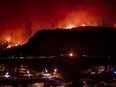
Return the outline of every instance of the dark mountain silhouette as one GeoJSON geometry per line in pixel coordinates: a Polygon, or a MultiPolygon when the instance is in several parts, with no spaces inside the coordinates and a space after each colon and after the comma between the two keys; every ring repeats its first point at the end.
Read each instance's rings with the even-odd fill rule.
{"type": "Polygon", "coordinates": [[[5,51],[1,53],[2,56],[15,55],[34,55],[58,55],[63,54],[65,55],[71,52],[75,52],[74,53],[79,55],[84,54],[94,54],[111,55],[115,55],[116,53],[116,29],[114,28],[96,27],[91,27],[87,26],[89,27],[82,27],[74,28],[70,30],[64,29],[46,30],[42,30],[35,33],[33,37],[30,38],[28,42],[24,45],[19,47],[10,49],[5,51]]]}

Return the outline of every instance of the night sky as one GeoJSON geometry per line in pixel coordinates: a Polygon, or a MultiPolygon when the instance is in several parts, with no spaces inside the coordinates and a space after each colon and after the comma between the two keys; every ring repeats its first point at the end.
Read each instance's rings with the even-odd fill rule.
{"type": "Polygon", "coordinates": [[[115,0],[0,0],[0,41],[7,39],[9,37],[12,39],[10,40],[19,41],[23,43],[28,40],[30,36],[31,36],[37,31],[43,29],[50,29],[54,24],[56,28],[57,27],[62,27],[64,28],[69,25],[74,25],[79,26],[83,24],[89,25],[91,24],[96,25],[98,22],[99,20],[100,25],[104,16],[104,19],[106,23],[106,25],[114,25],[116,21],[116,4],[115,0]]]}

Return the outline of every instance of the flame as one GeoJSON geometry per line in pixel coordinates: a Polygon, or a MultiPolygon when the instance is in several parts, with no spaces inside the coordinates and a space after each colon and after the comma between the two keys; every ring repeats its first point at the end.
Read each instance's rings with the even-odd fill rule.
{"type": "Polygon", "coordinates": [[[7,37],[6,40],[8,42],[10,42],[11,38],[9,37],[7,37]]]}
{"type": "Polygon", "coordinates": [[[66,29],[70,29],[78,26],[73,25],[69,25],[66,27],[66,29]]]}
{"type": "Polygon", "coordinates": [[[23,45],[19,43],[9,43],[7,47],[5,48],[9,49],[12,48],[23,45]]]}
{"type": "Polygon", "coordinates": [[[10,31],[4,32],[0,35],[0,46],[4,46],[4,48],[0,48],[0,50],[9,49],[14,47],[21,46],[21,45],[26,43],[28,41],[29,35],[26,35],[22,29],[23,28],[19,28],[14,31],[8,30],[10,31]]]}
{"type": "Polygon", "coordinates": [[[19,41],[14,40],[10,37],[7,37],[5,41],[4,40],[4,44],[7,43],[9,45],[5,48],[8,49],[22,45],[23,44],[19,41]]]}
{"type": "Polygon", "coordinates": [[[98,23],[99,20],[96,16],[89,13],[85,11],[79,11],[77,12],[71,12],[68,14],[67,15],[65,19],[60,21],[59,20],[59,25],[58,26],[62,27],[60,28],[65,28],[69,29],[73,27],[80,26],[84,27],[85,26],[98,26],[102,24],[101,21],[98,23]]]}
{"type": "Polygon", "coordinates": [[[9,45],[8,44],[7,49],[9,49],[13,46],[9,45]]]}
{"type": "Polygon", "coordinates": [[[87,25],[85,24],[80,25],[83,27],[87,25]]]}

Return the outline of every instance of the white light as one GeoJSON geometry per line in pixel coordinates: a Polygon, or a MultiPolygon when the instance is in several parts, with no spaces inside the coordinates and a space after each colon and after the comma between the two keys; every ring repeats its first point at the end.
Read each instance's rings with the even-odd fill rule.
{"type": "Polygon", "coordinates": [[[10,72],[6,72],[6,75],[10,74],[8,73],[10,72]]]}
{"type": "Polygon", "coordinates": [[[52,75],[48,73],[47,74],[43,74],[44,76],[48,76],[52,75]]]}
{"type": "Polygon", "coordinates": [[[73,53],[70,53],[69,56],[72,57],[73,55],[73,53]]]}
{"type": "Polygon", "coordinates": [[[5,76],[6,78],[10,77],[9,72],[6,72],[5,76]]]}
{"type": "Polygon", "coordinates": [[[48,73],[48,71],[45,67],[45,73],[48,73]]]}
{"type": "Polygon", "coordinates": [[[70,25],[65,28],[70,29],[76,27],[75,25],[70,25]]]}
{"type": "Polygon", "coordinates": [[[27,70],[27,74],[30,74],[29,70],[28,72],[27,70]]]}
{"type": "Polygon", "coordinates": [[[57,69],[54,69],[54,72],[57,72],[57,69]]]}
{"type": "Polygon", "coordinates": [[[116,71],[114,71],[114,74],[116,74],[116,71]]]}

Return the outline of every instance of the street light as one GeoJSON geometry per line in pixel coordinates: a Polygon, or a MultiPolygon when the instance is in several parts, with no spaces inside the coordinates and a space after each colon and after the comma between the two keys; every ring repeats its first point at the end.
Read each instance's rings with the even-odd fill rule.
{"type": "Polygon", "coordinates": [[[69,56],[72,57],[75,55],[72,53],[70,53],[69,56]]]}
{"type": "Polygon", "coordinates": [[[55,68],[53,73],[53,77],[57,78],[58,76],[59,78],[59,74],[56,72],[59,71],[55,68]]]}
{"type": "Polygon", "coordinates": [[[116,74],[116,71],[114,71],[114,74],[116,74]]]}
{"type": "Polygon", "coordinates": [[[54,69],[55,74],[57,71],[57,69],[54,69]]]}

